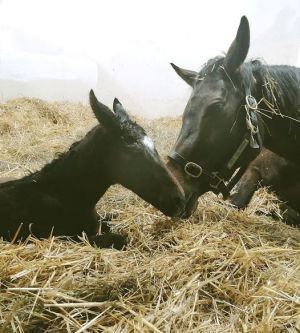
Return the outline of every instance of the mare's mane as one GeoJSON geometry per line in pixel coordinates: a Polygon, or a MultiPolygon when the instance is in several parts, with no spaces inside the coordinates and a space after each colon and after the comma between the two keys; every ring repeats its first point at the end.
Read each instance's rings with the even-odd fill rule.
{"type": "Polygon", "coordinates": [[[266,105],[270,111],[300,120],[300,105],[295,104],[299,98],[300,74],[300,69],[294,66],[282,65],[268,65],[258,58],[242,64],[236,74],[228,74],[223,66],[225,56],[218,56],[207,61],[200,70],[198,74],[197,80],[201,80],[210,73],[223,72],[222,76],[226,79],[230,80],[234,85],[246,92],[249,91],[260,101],[264,103],[264,110],[266,105]]]}

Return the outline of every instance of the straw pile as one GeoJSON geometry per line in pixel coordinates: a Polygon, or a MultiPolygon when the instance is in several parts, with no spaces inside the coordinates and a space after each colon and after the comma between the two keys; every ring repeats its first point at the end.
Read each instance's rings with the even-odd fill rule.
{"type": "MultiPolygon", "coordinates": [[[[114,230],[128,235],[130,244],[126,252],[93,248],[83,239],[82,245],[55,238],[50,238],[42,241],[31,239],[26,243],[14,245],[0,240],[0,332],[77,332],[270,332],[300,332],[300,231],[260,214],[278,210],[276,199],[264,189],[259,192],[245,211],[239,213],[211,193],[201,198],[196,212],[188,221],[169,219],[121,186],[111,188],[99,202],[98,209],[100,213],[114,212],[119,215],[113,220],[114,230]]],[[[89,108],[72,104],[50,104],[37,99],[23,98],[0,105],[0,170],[1,176],[21,176],[40,167],[79,138],[96,123],[89,108]]],[[[154,139],[160,152],[164,155],[175,141],[180,124],[180,119],[141,120],[140,122],[154,139]]]]}

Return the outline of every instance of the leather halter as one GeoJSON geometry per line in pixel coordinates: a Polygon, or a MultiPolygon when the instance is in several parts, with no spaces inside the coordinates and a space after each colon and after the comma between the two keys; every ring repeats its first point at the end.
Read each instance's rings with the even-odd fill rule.
{"type": "Polygon", "coordinates": [[[197,163],[188,160],[174,150],[172,150],[167,156],[181,166],[186,174],[193,178],[198,179],[201,177],[206,178],[211,190],[216,194],[222,193],[224,200],[230,195],[230,192],[239,180],[253,158],[253,155],[257,156],[257,149],[261,150],[262,146],[262,139],[258,125],[258,118],[256,113],[257,107],[257,100],[251,95],[250,91],[247,91],[245,108],[246,112],[246,122],[247,130],[240,144],[226,164],[220,170],[212,172],[203,168],[197,163]],[[246,161],[240,167],[237,173],[232,177],[234,173],[239,166],[239,163],[242,157],[246,161]],[[230,182],[226,183],[230,178],[230,182]]]}

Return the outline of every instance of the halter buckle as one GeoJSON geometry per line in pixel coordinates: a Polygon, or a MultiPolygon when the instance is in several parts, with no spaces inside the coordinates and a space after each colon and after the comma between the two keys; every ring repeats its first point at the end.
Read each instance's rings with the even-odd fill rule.
{"type": "Polygon", "coordinates": [[[201,175],[203,171],[202,167],[197,164],[193,162],[188,162],[184,167],[184,169],[185,173],[194,178],[199,178],[201,175]]]}

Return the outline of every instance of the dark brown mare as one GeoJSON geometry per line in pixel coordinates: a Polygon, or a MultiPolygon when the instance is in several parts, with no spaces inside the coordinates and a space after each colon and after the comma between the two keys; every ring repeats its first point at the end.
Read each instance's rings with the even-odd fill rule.
{"type": "Polygon", "coordinates": [[[7,240],[23,239],[31,233],[38,238],[47,237],[51,234],[55,235],[76,236],[85,232],[91,241],[95,242],[97,246],[121,248],[126,243],[126,239],[119,235],[111,233],[96,236],[99,228],[98,216],[95,207],[99,199],[112,184],[120,184],[131,190],[160,210],[168,216],[180,216],[184,210],[184,196],[181,188],[162,162],[151,139],[147,136],[143,128],[131,120],[119,101],[115,99],[113,106],[114,112],[97,100],[92,90],[90,96],[90,103],[95,116],[100,123],[91,130],[81,141],[74,143],[68,151],[38,171],[18,180],[10,181],[0,185],[0,236],[7,240]]]}
{"type": "Polygon", "coordinates": [[[185,214],[187,218],[193,211],[199,196],[210,190],[227,196],[238,177],[228,185],[226,183],[237,169],[241,170],[239,177],[247,166],[258,154],[263,144],[272,151],[300,166],[300,123],[292,119],[299,119],[300,95],[300,68],[282,65],[266,65],[258,60],[244,62],[247,55],[250,43],[250,30],[247,18],[243,15],[238,29],[237,34],[226,55],[208,60],[199,72],[182,69],[172,64],[178,75],[186,81],[193,89],[192,94],[184,111],[182,127],[174,149],[169,153],[170,160],[168,165],[183,185],[188,202],[185,214]]]}
{"type": "Polygon", "coordinates": [[[237,184],[235,192],[230,197],[230,203],[239,208],[243,208],[247,206],[256,190],[262,186],[270,187],[282,202],[280,205],[281,211],[281,217],[286,223],[300,227],[300,214],[299,210],[300,194],[300,168],[293,163],[265,148],[263,148],[260,154],[251,162],[243,175],[237,184]]]}

